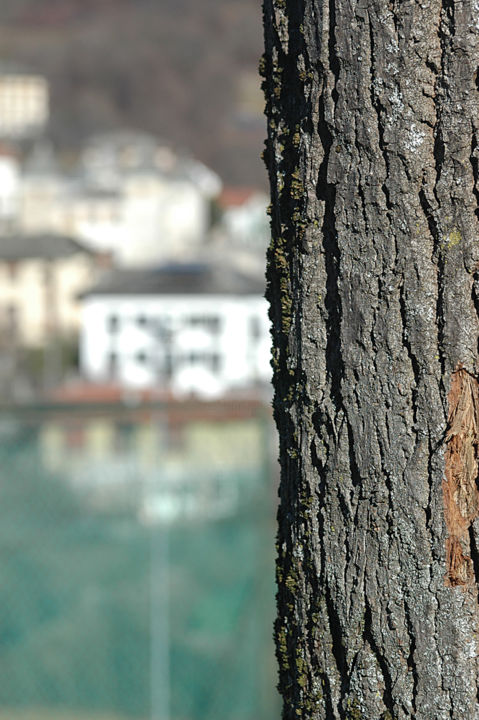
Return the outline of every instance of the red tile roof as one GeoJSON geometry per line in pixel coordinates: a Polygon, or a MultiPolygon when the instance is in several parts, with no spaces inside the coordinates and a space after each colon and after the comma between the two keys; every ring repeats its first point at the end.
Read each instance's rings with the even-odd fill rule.
{"type": "Polygon", "coordinates": [[[259,191],[255,188],[241,187],[225,187],[218,197],[218,204],[225,209],[231,207],[238,207],[244,204],[259,191]]]}

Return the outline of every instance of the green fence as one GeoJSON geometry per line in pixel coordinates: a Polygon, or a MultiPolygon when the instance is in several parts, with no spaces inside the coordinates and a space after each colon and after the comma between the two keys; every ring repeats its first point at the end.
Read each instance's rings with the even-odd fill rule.
{"type": "Polygon", "coordinates": [[[36,408],[0,413],[0,720],[111,720],[133,718],[160,720],[269,720],[278,717],[272,642],[274,513],[275,494],[270,461],[271,426],[263,410],[206,412],[196,408],[109,408],[62,407],[36,408]]]}

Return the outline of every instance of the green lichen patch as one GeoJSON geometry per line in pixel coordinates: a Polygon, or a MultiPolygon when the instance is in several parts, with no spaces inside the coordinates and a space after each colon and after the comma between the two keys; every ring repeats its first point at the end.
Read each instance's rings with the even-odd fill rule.
{"type": "Polygon", "coordinates": [[[461,244],[462,238],[461,232],[457,228],[453,228],[444,238],[440,244],[440,250],[443,255],[447,255],[447,253],[455,247],[461,244]]]}
{"type": "Polygon", "coordinates": [[[258,71],[260,76],[264,78],[265,76],[266,78],[266,58],[264,54],[260,57],[260,58],[258,66],[258,71]]]}
{"type": "Polygon", "coordinates": [[[359,703],[355,697],[354,699],[348,699],[346,705],[346,720],[366,720],[359,703]]]}
{"type": "Polygon", "coordinates": [[[285,627],[280,627],[276,633],[276,645],[278,653],[278,658],[281,670],[286,671],[290,669],[289,660],[289,656],[287,642],[287,636],[285,627]]]}

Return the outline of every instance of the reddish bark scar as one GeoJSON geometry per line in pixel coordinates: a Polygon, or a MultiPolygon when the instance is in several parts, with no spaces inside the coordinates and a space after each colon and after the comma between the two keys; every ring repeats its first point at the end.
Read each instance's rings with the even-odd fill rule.
{"type": "Polygon", "coordinates": [[[445,584],[450,587],[466,587],[475,582],[474,568],[470,553],[469,527],[479,515],[479,492],[477,483],[479,472],[479,381],[459,365],[452,375],[451,386],[448,396],[449,411],[445,458],[445,477],[443,481],[443,491],[447,532],[446,545],[446,567],[445,584]]]}

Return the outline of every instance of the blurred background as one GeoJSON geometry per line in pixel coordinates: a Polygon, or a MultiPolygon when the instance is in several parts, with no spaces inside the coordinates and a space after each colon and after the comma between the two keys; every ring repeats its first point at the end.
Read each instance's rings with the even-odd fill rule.
{"type": "Polygon", "coordinates": [[[269,322],[264,294],[264,265],[269,232],[265,172],[259,158],[265,133],[257,66],[263,41],[259,0],[2,0],[0,11],[0,550],[0,720],[271,720],[279,716],[272,632],[274,608],[273,557],[277,475],[276,442],[271,415],[269,322]]]}

